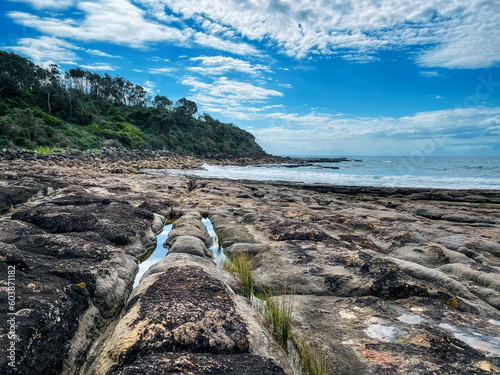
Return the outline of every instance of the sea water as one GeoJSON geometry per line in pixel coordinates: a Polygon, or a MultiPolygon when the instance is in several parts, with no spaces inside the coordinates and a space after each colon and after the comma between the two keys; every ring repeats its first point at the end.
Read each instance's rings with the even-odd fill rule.
{"type": "Polygon", "coordinates": [[[202,170],[148,170],[147,173],[165,173],[177,175],[192,175],[211,178],[246,179],[268,181],[280,181],[359,186],[433,188],[456,189],[493,189],[500,190],[500,156],[482,157],[444,157],[351,157],[349,161],[335,162],[313,162],[309,165],[290,168],[282,165],[246,166],[222,166],[204,165],[202,170]]]}

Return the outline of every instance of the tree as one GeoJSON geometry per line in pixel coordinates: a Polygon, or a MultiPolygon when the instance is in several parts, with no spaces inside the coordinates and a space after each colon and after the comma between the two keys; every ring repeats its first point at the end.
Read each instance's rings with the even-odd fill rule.
{"type": "Polygon", "coordinates": [[[173,102],[165,96],[160,95],[156,95],[153,102],[153,106],[160,109],[165,109],[173,104],[173,102]]]}
{"type": "Polygon", "coordinates": [[[183,114],[187,117],[190,117],[195,116],[193,115],[199,111],[195,102],[187,99],[185,98],[181,98],[177,101],[176,105],[177,107],[177,111],[183,114]]]}

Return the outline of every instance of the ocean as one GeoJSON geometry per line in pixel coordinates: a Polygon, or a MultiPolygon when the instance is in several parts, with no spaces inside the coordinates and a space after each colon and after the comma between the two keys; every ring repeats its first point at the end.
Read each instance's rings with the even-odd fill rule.
{"type": "Polygon", "coordinates": [[[165,173],[177,175],[235,179],[246,179],[268,181],[279,181],[360,186],[432,188],[457,189],[493,189],[500,190],[500,156],[484,157],[459,157],[443,156],[441,157],[350,157],[348,161],[334,162],[311,162],[306,166],[291,166],[275,165],[253,166],[224,166],[204,165],[204,170],[173,170],[147,171],[151,173],[165,173]]]}

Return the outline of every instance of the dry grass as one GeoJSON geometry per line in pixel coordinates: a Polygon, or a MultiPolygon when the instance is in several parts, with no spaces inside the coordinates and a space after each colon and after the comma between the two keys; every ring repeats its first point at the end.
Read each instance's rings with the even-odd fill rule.
{"type": "Polygon", "coordinates": [[[330,371],[330,363],[328,358],[322,351],[312,348],[308,343],[295,341],[294,339],[294,343],[300,356],[301,364],[305,372],[309,375],[329,375],[330,371]]]}

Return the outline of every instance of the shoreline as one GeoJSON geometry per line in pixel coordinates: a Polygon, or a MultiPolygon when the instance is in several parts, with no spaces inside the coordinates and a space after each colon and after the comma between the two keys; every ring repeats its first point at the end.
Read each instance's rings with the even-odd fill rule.
{"type": "MultiPolygon", "coordinates": [[[[244,156],[213,155],[209,157],[204,157],[178,154],[167,151],[131,151],[123,149],[105,148],[99,152],[71,150],[61,153],[53,153],[46,155],[30,150],[16,150],[6,149],[0,150],[0,163],[12,164],[4,169],[15,167],[23,168],[29,165],[36,167],[57,167],[87,169],[104,173],[123,174],[150,174],[147,170],[166,170],[170,169],[187,170],[197,170],[202,169],[204,164],[219,166],[256,166],[272,164],[282,164],[299,163],[294,165],[300,166],[307,159],[301,158],[276,156],[272,155],[244,156]]],[[[371,190],[374,195],[396,195],[400,194],[410,196],[416,194],[422,194],[432,200],[438,200],[442,197],[433,196],[434,193],[443,192],[449,192],[449,197],[443,196],[444,200],[453,200],[463,196],[466,192],[479,195],[486,194],[497,202],[495,195],[499,194],[500,190],[494,189],[429,188],[413,187],[331,184],[319,182],[315,183],[278,180],[233,179],[216,177],[184,176],[186,178],[231,181],[236,182],[269,184],[279,186],[299,187],[320,192],[336,192],[344,194],[354,194],[358,193],[369,194],[371,190]]],[[[335,163],[343,161],[359,162],[358,159],[343,158],[321,158],[317,160],[331,160],[335,163]]]]}

